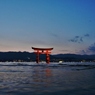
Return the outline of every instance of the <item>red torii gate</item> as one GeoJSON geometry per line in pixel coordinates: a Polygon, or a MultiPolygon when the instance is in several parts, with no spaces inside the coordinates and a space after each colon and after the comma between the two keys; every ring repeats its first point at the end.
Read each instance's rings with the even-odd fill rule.
{"type": "Polygon", "coordinates": [[[51,50],[54,48],[38,48],[32,47],[33,50],[34,48],[34,53],[36,53],[36,62],[39,63],[39,54],[46,54],[46,63],[49,64],[50,60],[50,56],[51,50]]]}

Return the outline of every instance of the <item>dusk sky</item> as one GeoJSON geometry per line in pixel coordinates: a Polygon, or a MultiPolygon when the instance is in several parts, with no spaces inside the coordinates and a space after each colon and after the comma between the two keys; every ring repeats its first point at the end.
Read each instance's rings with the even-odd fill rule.
{"type": "Polygon", "coordinates": [[[31,48],[32,46],[37,47],[52,47],[55,49],[51,52],[54,54],[62,53],[63,54],[67,53],[82,54],[95,54],[95,0],[0,0],[0,51],[24,51],[33,52],[33,50],[31,48]]]}

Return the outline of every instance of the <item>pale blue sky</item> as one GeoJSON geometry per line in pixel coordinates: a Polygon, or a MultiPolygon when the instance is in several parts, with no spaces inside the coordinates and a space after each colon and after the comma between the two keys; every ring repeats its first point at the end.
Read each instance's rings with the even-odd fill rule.
{"type": "Polygon", "coordinates": [[[30,48],[33,46],[38,47],[54,47],[53,53],[67,53],[86,54],[95,54],[95,0],[0,0],[0,51],[27,51],[32,52],[34,51],[30,48]]]}

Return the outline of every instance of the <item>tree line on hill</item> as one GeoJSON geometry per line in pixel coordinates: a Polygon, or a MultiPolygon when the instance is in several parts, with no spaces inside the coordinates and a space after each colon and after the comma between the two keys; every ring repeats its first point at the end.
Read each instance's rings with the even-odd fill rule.
{"type": "MultiPolygon", "coordinates": [[[[6,61],[10,62],[11,60],[11,62],[15,61],[19,62],[17,61],[21,62],[25,62],[23,61],[27,62],[36,61],[36,54],[27,52],[0,52],[0,62],[6,62],[6,61]]],[[[95,55],[84,55],[70,54],[58,54],[54,55],[50,55],[50,61],[55,62],[63,61],[66,62],[73,62],[88,61],[93,61],[94,63],[95,59],[95,55]]],[[[40,54],[40,61],[45,61],[46,57],[46,55],[44,54],[40,54]]]]}

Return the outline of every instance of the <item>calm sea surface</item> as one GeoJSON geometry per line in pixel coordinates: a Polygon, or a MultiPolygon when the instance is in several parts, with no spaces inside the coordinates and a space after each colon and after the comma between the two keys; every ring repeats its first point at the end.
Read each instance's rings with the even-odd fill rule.
{"type": "Polygon", "coordinates": [[[0,95],[95,95],[95,63],[90,62],[86,63],[77,63],[73,62],[71,63],[69,62],[60,64],[58,63],[51,63],[48,65],[44,63],[40,63],[38,66],[36,63],[28,62],[30,63],[26,62],[18,63],[7,62],[5,63],[0,63],[0,95]]]}

